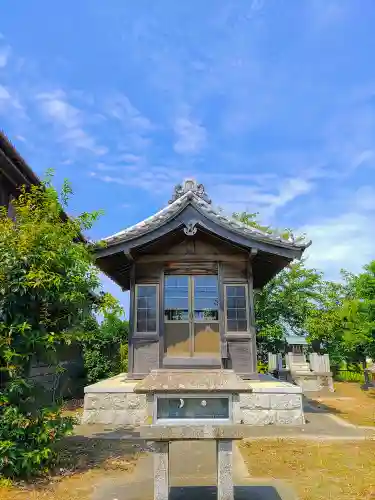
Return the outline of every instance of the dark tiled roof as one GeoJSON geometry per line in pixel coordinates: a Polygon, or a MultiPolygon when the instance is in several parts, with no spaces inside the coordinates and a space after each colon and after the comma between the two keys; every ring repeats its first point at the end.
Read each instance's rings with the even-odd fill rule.
{"type": "Polygon", "coordinates": [[[40,180],[36,174],[32,170],[13,145],[4,132],[0,130],[0,149],[11,163],[14,166],[15,174],[19,174],[15,177],[22,177],[23,183],[29,186],[33,184],[40,184],[40,180]]]}
{"type": "Polygon", "coordinates": [[[193,205],[200,213],[223,227],[241,235],[249,237],[249,239],[256,240],[287,248],[304,249],[312,242],[301,241],[297,241],[293,238],[287,239],[278,234],[270,234],[247,225],[230,216],[226,215],[219,209],[213,206],[207,196],[202,185],[197,185],[196,181],[190,179],[185,181],[183,185],[176,186],[175,193],[169,204],[157,213],[134,225],[104,239],[108,246],[137,238],[163,225],[168,221],[176,216],[189,204],[193,205]]]}

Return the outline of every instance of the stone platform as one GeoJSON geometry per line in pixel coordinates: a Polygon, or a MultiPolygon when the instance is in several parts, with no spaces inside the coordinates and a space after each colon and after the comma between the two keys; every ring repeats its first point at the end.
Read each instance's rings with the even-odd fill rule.
{"type": "MultiPolygon", "coordinates": [[[[234,400],[234,413],[235,423],[258,426],[267,425],[303,425],[305,421],[302,400],[302,388],[287,382],[282,382],[271,377],[262,379],[245,381],[252,388],[252,393],[244,393],[234,400]]],[[[146,394],[136,394],[133,389],[140,382],[128,379],[127,374],[123,373],[116,376],[86,387],[85,390],[84,411],[82,419],[82,424],[108,424],[112,426],[136,426],[144,424],[147,417],[147,405],[146,394]]]]}

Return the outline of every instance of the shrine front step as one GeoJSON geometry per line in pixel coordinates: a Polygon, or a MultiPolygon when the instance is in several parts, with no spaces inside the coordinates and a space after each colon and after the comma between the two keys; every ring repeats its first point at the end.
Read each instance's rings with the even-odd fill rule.
{"type": "MultiPolygon", "coordinates": [[[[276,381],[247,381],[254,392],[247,394],[241,394],[234,401],[234,423],[240,423],[257,426],[270,425],[280,425],[299,426],[305,423],[302,400],[302,388],[287,382],[276,381]]],[[[82,423],[89,424],[104,424],[114,426],[136,426],[144,424],[147,416],[147,404],[146,395],[134,393],[134,388],[138,381],[128,380],[126,374],[121,374],[115,377],[97,383],[85,388],[84,412],[82,418],[82,423]]]]}

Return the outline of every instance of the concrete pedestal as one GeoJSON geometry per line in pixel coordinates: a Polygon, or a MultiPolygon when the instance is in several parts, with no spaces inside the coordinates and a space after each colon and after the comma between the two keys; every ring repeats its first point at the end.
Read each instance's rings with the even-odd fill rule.
{"type": "MultiPolygon", "coordinates": [[[[216,441],[217,479],[217,500],[234,500],[233,467],[233,440],[229,439],[220,439],[216,441]]],[[[155,441],[154,446],[154,500],[169,500],[170,485],[169,454],[170,447],[168,441],[155,441]]]]}
{"type": "Polygon", "coordinates": [[[158,441],[160,442],[155,442],[154,447],[154,500],[168,500],[170,487],[169,480],[169,441],[158,441]]]}

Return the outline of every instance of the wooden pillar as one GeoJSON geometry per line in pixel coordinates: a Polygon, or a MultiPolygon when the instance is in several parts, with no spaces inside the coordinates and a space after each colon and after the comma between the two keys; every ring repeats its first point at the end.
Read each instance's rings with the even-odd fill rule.
{"type": "Polygon", "coordinates": [[[165,345],[164,328],[164,278],[165,272],[163,267],[160,272],[160,283],[158,288],[159,290],[158,304],[159,310],[159,323],[158,327],[159,337],[159,368],[163,368],[164,354],[165,345]]]}
{"type": "Polygon", "coordinates": [[[254,294],[253,281],[252,262],[252,258],[250,258],[247,265],[248,292],[249,302],[249,328],[251,335],[250,341],[251,345],[250,352],[251,350],[250,371],[252,376],[257,375],[257,356],[256,333],[255,311],[254,304],[254,294]]]}
{"type": "Polygon", "coordinates": [[[221,262],[218,262],[218,282],[219,304],[219,325],[221,348],[221,353],[222,367],[224,368],[226,367],[226,363],[228,356],[228,349],[226,337],[225,332],[225,315],[224,306],[225,302],[224,297],[224,286],[222,265],[221,262]]]}
{"type": "Polygon", "coordinates": [[[135,267],[135,263],[133,262],[131,263],[130,278],[130,293],[129,316],[129,325],[128,348],[128,373],[130,377],[134,372],[134,351],[133,338],[135,327],[135,267]]]}

